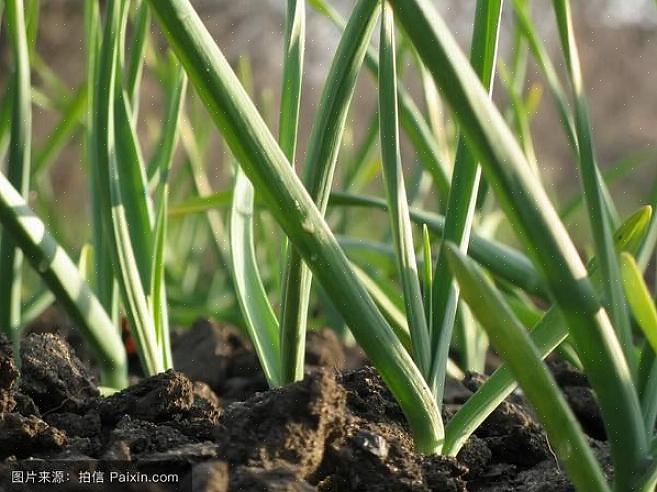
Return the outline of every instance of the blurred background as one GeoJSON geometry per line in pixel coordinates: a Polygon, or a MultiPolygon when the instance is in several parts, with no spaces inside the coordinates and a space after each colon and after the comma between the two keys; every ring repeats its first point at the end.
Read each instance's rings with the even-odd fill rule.
{"type": "MultiPolygon", "coordinates": [[[[657,8],[653,0],[573,0],[577,36],[594,125],[595,142],[601,167],[606,169],[615,162],[655,145],[657,140],[657,8]]],[[[255,89],[263,113],[276,114],[280,81],[284,0],[198,0],[193,2],[208,28],[228,58],[236,64],[240,56],[248,58],[252,64],[255,89]]],[[[55,229],[61,241],[76,250],[86,238],[80,232],[90,221],[86,205],[87,179],[82,160],[80,142],[78,138],[67,145],[40,179],[36,188],[49,199],[41,201],[36,192],[32,199],[33,206],[55,229]]],[[[43,0],[36,50],[49,68],[69,90],[75,90],[83,84],[84,36],[82,3],[78,0],[43,0]]],[[[563,205],[579,190],[570,151],[548,94],[544,90],[532,126],[538,160],[544,180],[554,199],[563,205]]],[[[307,53],[300,150],[301,154],[329,63],[339,38],[339,30],[309,8],[307,32],[307,53]]],[[[654,160],[613,187],[622,214],[633,210],[651,190],[657,167],[654,160]]],[[[141,100],[139,130],[146,148],[160,125],[162,110],[160,84],[147,72],[141,100]]],[[[344,146],[358,146],[375,104],[369,76],[364,72],[352,111],[352,123],[344,146]]],[[[435,0],[463,48],[467,49],[475,1],[435,0]]],[[[542,0],[533,3],[534,16],[557,66],[561,66],[551,2],[542,0]]],[[[37,148],[52,131],[58,120],[57,112],[36,103],[34,109],[34,137],[37,148]]],[[[4,90],[11,63],[5,32],[0,35],[0,89],[4,90]]],[[[214,183],[219,189],[226,176],[222,164],[222,151],[208,153],[214,160],[206,163],[214,183]]],[[[501,43],[501,59],[508,59],[512,22],[510,8],[507,4],[501,43]]],[[[533,85],[539,95],[542,82],[534,66],[530,64],[528,87],[533,85]]],[[[420,104],[418,77],[408,73],[408,85],[420,104]]],[[[330,0],[345,15],[353,4],[353,0],[330,0]]],[[[153,46],[155,56],[163,52],[164,41],[159,37],[160,46],[153,46]]],[[[33,82],[36,88],[48,82],[35,76],[33,82]]],[[[500,105],[504,103],[503,91],[499,90],[496,96],[500,105]]]]}

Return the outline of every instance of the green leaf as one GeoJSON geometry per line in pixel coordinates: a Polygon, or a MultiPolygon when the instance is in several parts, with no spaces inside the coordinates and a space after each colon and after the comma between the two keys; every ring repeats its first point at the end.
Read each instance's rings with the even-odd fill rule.
{"type": "Polygon", "coordinates": [[[532,341],[528,333],[514,315],[502,296],[490,281],[473,262],[461,253],[455,244],[450,243],[443,249],[448,258],[449,264],[461,288],[462,295],[486,330],[497,352],[508,366],[522,388],[525,395],[537,412],[538,417],[547,433],[551,448],[567,470],[570,478],[579,491],[610,491],[599,464],[597,463],[584,434],[576,418],[547,367],[543,364],[541,355],[532,341]]]}
{"type": "Polygon", "coordinates": [[[169,89],[169,103],[166,116],[166,122],[163,130],[156,162],[159,170],[157,211],[154,229],[153,258],[151,288],[152,313],[156,332],[157,342],[162,354],[163,366],[167,369],[173,367],[173,361],[170,345],[169,325],[167,299],[165,280],[165,248],[168,223],[168,178],[178,137],[178,131],[187,81],[186,76],[181,67],[176,66],[175,73],[169,89]]]}
{"type": "MultiPolygon", "coordinates": [[[[445,382],[445,369],[456,318],[459,295],[458,287],[452,280],[452,276],[441,248],[434,274],[432,298],[431,369],[428,381],[439,403],[443,401],[445,382]]],[[[468,148],[463,138],[459,138],[449,196],[445,217],[444,242],[449,241],[458,245],[466,254],[477,202],[481,170],[475,157],[468,148]]],[[[497,51],[502,4],[502,0],[479,0],[477,4],[470,56],[470,61],[475,72],[491,96],[497,56],[497,51]]]]}
{"type": "Polygon", "coordinates": [[[389,6],[384,1],[380,40],[379,89],[380,141],[382,155],[383,173],[389,212],[405,304],[408,323],[410,329],[414,360],[423,374],[427,377],[430,365],[429,342],[429,331],[425,314],[417,269],[411,223],[402,167],[399,134],[396,65],[394,27],[394,18],[389,6]]]}
{"type": "Polygon", "coordinates": [[[351,329],[358,342],[368,355],[399,402],[410,424],[419,452],[435,453],[440,447],[439,437],[442,433],[442,422],[430,392],[410,357],[357,278],[318,209],[298,178],[226,60],[191,5],[188,0],[150,0],[149,4],[155,13],[163,30],[222,134],[261,198],[286,233],[291,243],[304,258],[351,329]]]}
{"type": "Polygon", "coordinates": [[[126,91],[128,96],[128,100],[132,115],[132,121],[136,123],[138,111],[140,82],[142,75],[146,49],[148,44],[150,21],[150,12],[146,1],[140,0],[141,2],[137,9],[134,21],[134,29],[132,42],[130,47],[129,60],[126,69],[127,74],[126,83],[126,91]]]}
{"type": "Polygon", "coordinates": [[[87,106],[85,140],[85,154],[87,166],[89,173],[89,182],[92,222],[92,245],[94,250],[95,274],[93,285],[99,300],[110,316],[118,329],[118,298],[107,234],[105,230],[102,204],[103,198],[101,191],[99,172],[99,164],[97,158],[97,146],[99,129],[96,125],[96,86],[102,36],[99,7],[98,2],[85,2],[85,31],[87,91],[87,106]]]}
{"type": "Polygon", "coordinates": [[[610,212],[613,208],[601,178],[593,145],[589,115],[572,23],[569,0],[552,0],[556,16],[568,73],[574,93],[575,101],[575,125],[579,147],[579,166],[596,256],[600,263],[604,289],[603,304],[608,312],[617,334],[628,365],[635,373],[637,362],[635,356],[628,310],[623,293],[620,269],[613,239],[614,222],[610,217],[610,212]]]}
{"type": "Polygon", "coordinates": [[[134,252],[142,284],[146,292],[150,292],[152,276],[151,270],[152,264],[152,254],[154,241],[153,232],[155,220],[152,201],[149,194],[144,164],[136,132],[128,105],[127,95],[117,86],[115,95],[114,112],[115,147],[117,172],[117,190],[120,195],[117,199],[124,208],[130,237],[131,247],[134,252]]]}
{"type": "Polygon", "coordinates": [[[283,151],[290,162],[294,165],[298,131],[304,56],[305,46],[305,0],[288,0],[286,16],[283,76],[281,94],[281,107],[279,125],[279,142],[283,151]]]}
{"type": "Polygon", "coordinates": [[[621,253],[621,269],[624,289],[626,297],[634,317],[654,351],[657,352],[657,310],[653,301],[649,290],[644,281],[640,270],[633,256],[627,253],[621,253]]]}
{"type": "MultiPolygon", "coordinates": [[[[498,242],[492,241],[474,232],[470,238],[468,253],[476,260],[500,278],[504,279],[531,294],[548,300],[547,287],[543,279],[534,267],[529,259],[517,250],[498,242]]],[[[361,207],[387,210],[387,203],[382,199],[368,196],[341,192],[334,192],[331,196],[331,205],[336,206],[361,207]]],[[[418,209],[410,208],[410,214],[411,220],[418,225],[426,225],[429,230],[442,238],[445,224],[444,217],[418,209]]]]}
{"type": "MultiPolygon", "coordinates": [[[[99,63],[95,97],[96,162],[98,167],[98,184],[100,207],[113,265],[132,332],[137,344],[142,365],[146,374],[151,375],[162,371],[162,357],[157,345],[155,329],[148,305],[144,283],[150,281],[151,257],[146,258],[146,264],[139,262],[134,249],[133,238],[141,233],[150,235],[149,247],[152,248],[152,230],[146,231],[143,222],[138,226],[134,223],[131,231],[127,216],[144,218],[143,208],[126,211],[121,170],[125,172],[124,176],[136,172],[143,178],[143,168],[137,170],[133,168],[137,160],[131,160],[130,164],[118,162],[119,157],[133,154],[136,148],[131,140],[131,128],[123,93],[116,94],[117,85],[118,55],[120,42],[121,2],[113,0],[108,5],[108,12],[99,63]],[[118,140],[119,135],[128,137],[127,141],[118,140]],[[123,126],[128,123],[128,130],[123,126]]],[[[129,183],[134,186],[129,193],[130,199],[135,199],[134,204],[142,196],[138,190],[145,185],[145,179],[140,183],[133,176],[129,183]]]]}
{"type": "MultiPolygon", "coordinates": [[[[7,0],[7,21],[10,41],[14,58],[15,69],[13,74],[12,95],[11,129],[7,175],[9,183],[19,190],[24,199],[29,194],[31,138],[32,125],[30,67],[24,5],[22,0],[7,0]]],[[[4,232],[0,238],[0,293],[0,327],[5,330],[10,340],[17,344],[19,337],[19,329],[21,325],[22,287],[22,274],[23,254],[21,250],[16,248],[13,237],[4,232]]]]}
{"type": "Polygon", "coordinates": [[[0,223],[3,228],[3,234],[10,236],[18,247],[24,252],[27,259],[59,301],[91,347],[101,368],[101,380],[104,385],[120,388],[126,387],[127,381],[127,363],[125,351],[121,338],[104,309],[81,276],[76,265],[48,232],[43,223],[30,209],[23,198],[0,172],[0,223]]]}
{"type": "MultiPolygon", "coordinates": [[[[467,401],[447,425],[444,452],[452,456],[456,456],[469,437],[517,386],[507,366],[501,365],[467,401]]],[[[553,305],[536,324],[531,331],[532,340],[542,357],[546,357],[568,337],[568,330],[563,318],[557,307],[553,305]]],[[[634,253],[638,250],[646,235],[651,216],[651,207],[643,207],[629,217],[617,231],[615,236],[617,250],[634,253]]],[[[594,257],[588,264],[588,273],[594,286],[600,291],[600,274],[594,257]]]]}
{"type": "Polygon", "coordinates": [[[644,458],[647,451],[647,442],[637,393],[632,383],[632,374],[607,313],[601,309],[578,253],[540,182],[531,170],[521,149],[485,90],[442,19],[428,0],[391,0],[398,20],[403,26],[456,118],[473,154],[480,162],[487,179],[508,219],[547,281],[554,299],[564,315],[575,345],[600,404],[611,446],[617,480],[622,482],[634,473],[634,467],[644,458]]]}
{"type": "Polygon", "coordinates": [[[257,265],[253,237],[253,215],[254,189],[244,173],[238,166],[236,173],[230,219],[230,237],[232,257],[232,266],[236,292],[249,334],[270,387],[281,386],[280,362],[279,325],[266,294],[257,265]]]}
{"type": "MultiPolygon", "coordinates": [[[[309,193],[322,213],[326,211],[349,108],[359,72],[377,20],[379,0],[359,0],[346,27],[333,59],[315,116],[303,170],[304,182],[309,193]]],[[[305,349],[305,339],[312,275],[304,264],[298,251],[290,247],[283,282],[283,293],[281,313],[282,356],[284,361],[282,365],[284,383],[300,379],[303,374],[303,360],[305,349]]]]}
{"type": "MultiPolygon", "coordinates": [[[[279,124],[279,143],[290,164],[294,167],[297,142],[305,44],[305,0],[287,0],[283,75],[279,124]]],[[[310,292],[310,280],[308,274],[304,272],[301,265],[293,265],[293,259],[299,257],[291,250],[283,279],[284,287],[282,302],[280,332],[280,362],[282,383],[303,379],[307,314],[310,292]],[[296,284],[296,276],[308,285],[296,284]]],[[[287,242],[283,250],[287,250],[287,242]]]]}
{"type": "Polygon", "coordinates": [[[223,208],[227,206],[232,202],[233,190],[225,190],[206,196],[196,196],[170,206],[168,212],[170,218],[184,217],[191,214],[202,213],[219,208],[223,208]]]}
{"type": "MultiPolygon", "coordinates": [[[[449,173],[431,128],[410,95],[402,86],[398,86],[398,91],[400,118],[400,123],[416,150],[420,162],[431,175],[442,199],[446,198],[449,192],[449,173]]],[[[340,29],[345,29],[346,22],[335,9],[324,0],[310,0],[310,4],[320,13],[328,18],[340,29]]],[[[378,80],[379,63],[376,52],[373,48],[369,46],[365,60],[366,66],[375,79],[378,80]]]]}

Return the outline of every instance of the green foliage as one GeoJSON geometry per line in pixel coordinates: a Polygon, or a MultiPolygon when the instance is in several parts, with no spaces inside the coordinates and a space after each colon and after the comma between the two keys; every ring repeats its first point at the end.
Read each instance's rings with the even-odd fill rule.
{"type": "MultiPolygon", "coordinates": [[[[6,89],[0,100],[0,155],[8,164],[0,179],[0,324],[18,345],[21,329],[56,301],[65,309],[96,354],[106,394],[126,385],[126,356],[118,328],[126,322],[136,342],[145,374],[153,374],[171,367],[170,323],[189,323],[201,314],[239,325],[251,339],[270,387],[277,387],[303,378],[306,331],[329,324],[346,343],[355,339],[380,373],[406,415],[419,452],[456,456],[476,429],[518,385],[540,418],[555,454],[578,490],[649,491],[657,482],[654,432],[657,415],[657,309],[643,272],[655,256],[657,221],[647,205],[620,223],[609,186],[655,159],[652,147],[629,153],[603,173],[599,169],[568,0],[552,0],[566,71],[558,71],[536,29],[526,0],[513,0],[513,37],[508,61],[499,59],[502,0],[477,1],[469,58],[463,52],[430,0],[357,0],[346,20],[326,0],[286,1],[280,107],[268,87],[260,92],[242,56],[239,79],[188,0],[85,1],[85,81],[72,91],[38,53],[39,1],[0,0],[12,62],[6,89]],[[553,99],[582,181],[582,191],[557,212],[541,181],[541,156],[533,144],[532,121],[540,100],[542,82],[553,99]],[[573,414],[542,360],[554,351],[584,370],[596,395],[609,439],[615,482],[608,485],[573,414]],[[90,230],[79,231],[79,244],[66,244],[48,170],[59,164],[61,153],[80,137],[90,200],[90,230]],[[315,109],[307,142],[301,124],[307,10],[311,6],[337,27],[341,35],[315,109]],[[444,427],[440,412],[446,375],[459,378],[468,370],[484,370],[489,340],[503,361],[444,427]],[[56,122],[38,148],[31,142],[32,103],[56,122]],[[587,217],[593,246],[575,244],[566,227],[580,208],[587,217]],[[357,105],[360,74],[366,71],[373,77],[367,90],[376,90],[376,109],[357,105]],[[160,81],[162,110],[139,106],[148,79],[160,81]],[[496,104],[490,99],[497,69],[508,99],[496,104]],[[155,25],[169,43],[164,57],[150,40],[155,25]],[[544,80],[524,87],[531,57],[544,80]],[[421,105],[406,86],[421,87],[421,105]],[[371,40],[381,14],[379,42],[371,40]],[[586,263],[578,251],[594,252],[586,263]],[[22,267],[23,255],[36,274],[22,267]]],[[[654,191],[644,203],[657,204],[654,191]]]]}

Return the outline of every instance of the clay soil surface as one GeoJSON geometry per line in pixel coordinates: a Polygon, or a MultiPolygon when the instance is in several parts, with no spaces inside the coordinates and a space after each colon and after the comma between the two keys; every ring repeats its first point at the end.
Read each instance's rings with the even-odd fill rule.
{"type": "MultiPolygon", "coordinates": [[[[356,351],[344,349],[330,330],[309,335],[306,377],[302,382],[269,391],[253,351],[238,330],[200,320],[190,329],[174,337],[176,370],[145,379],[136,378],[130,388],[106,398],[100,396],[92,369],[79,358],[66,340],[52,333],[33,333],[25,338],[21,350],[22,369],[19,373],[7,339],[0,340],[0,490],[245,491],[297,492],[314,491],[480,491],[552,492],[574,490],[558,465],[543,432],[520,395],[512,395],[484,423],[456,458],[428,457],[416,453],[403,414],[377,374],[356,351]],[[127,477],[161,475],[175,477],[176,483],[110,482],[110,469],[127,477]],[[39,477],[55,478],[54,471],[63,472],[64,484],[38,484],[39,477]],[[12,483],[12,472],[21,472],[23,482],[31,471],[34,483],[12,483]],[[82,484],[78,481],[96,480],[95,485],[82,484]]],[[[583,375],[566,364],[552,362],[553,371],[589,436],[596,452],[610,474],[604,432],[592,393],[583,375]]],[[[483,376],[471,374],[462,382],[450,381],[444,415],[447,420],[483,380],[483,376]]]]}

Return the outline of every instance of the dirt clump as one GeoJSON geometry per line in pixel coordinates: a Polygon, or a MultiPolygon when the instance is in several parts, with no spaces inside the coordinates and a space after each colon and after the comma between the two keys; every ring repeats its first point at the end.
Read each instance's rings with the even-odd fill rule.
{"type": "MultiPolygon", "coordinates": [[[[264,377],[249,343],[245,342],[238,330],[200,321],[190,333],[175,337],[194,358],[192,345],[202,352],[209,367],[219,371],[219,376],[195,363],[179,364],[200,378],[174,370],[148,377],[108,397],[99,397],[92,373],[61,338],[48,334],[28,336],[22,353],[27,355],[27,372],[22,381],[8,343],[0,338],[0,402],[0,490],[34,490],[30,488],[8,487],[9,470],[33,468],[38,463],[63,463],[62,467],[126,466],[143,473],[173,472],[182,480],[174,486],[122,487],[121,491],[139,490],[217,492],[229,491],[324,492],[446,491],[450,492],[567,491],[572,489],[549,447],[545,434],[520,393],[512,393],[483,423],[455,458],[417,454],[403,411],[376,371],[368,365],[354,370],[336,370],[335,365],[344,364],[344,351],[335,349],[335,336],[320,332],[309,339],[305,379],[281,388],[256,390],[264,377]],[[210,336],[216,345],[201,347],[210,336]],[[48,354],[37,361],[37,350],[48,354]]],[[[443,415],[447,420],[487,378],[471,373],[463,382],[450,381],[443,415]]],[[[557,378],[566,392],[589,387],[575,369],[557,368],[557,378]]],[[[606,442],[591,439],[591,445],[608,475],[612,474],[606,442]]],[[[90,490],[72,482],[68,490],[90,490]]],[[[94,485],[94,491],[116,490],[94,485]]],[[[173,347],[180,358],[182,348],[173,347]]]]}
{"type": "Polygon", "coordinates": [[[50,333],[43,334],[32,334],[22,340],[21,345],[21,375],[20,390],[31,398],[43,414],[52,410],[79,412],[87,408],[92,400],[98,397],[99,393],[94,380],[88,368],[84,366],[67,343],[62,338],[50,333]]]}

